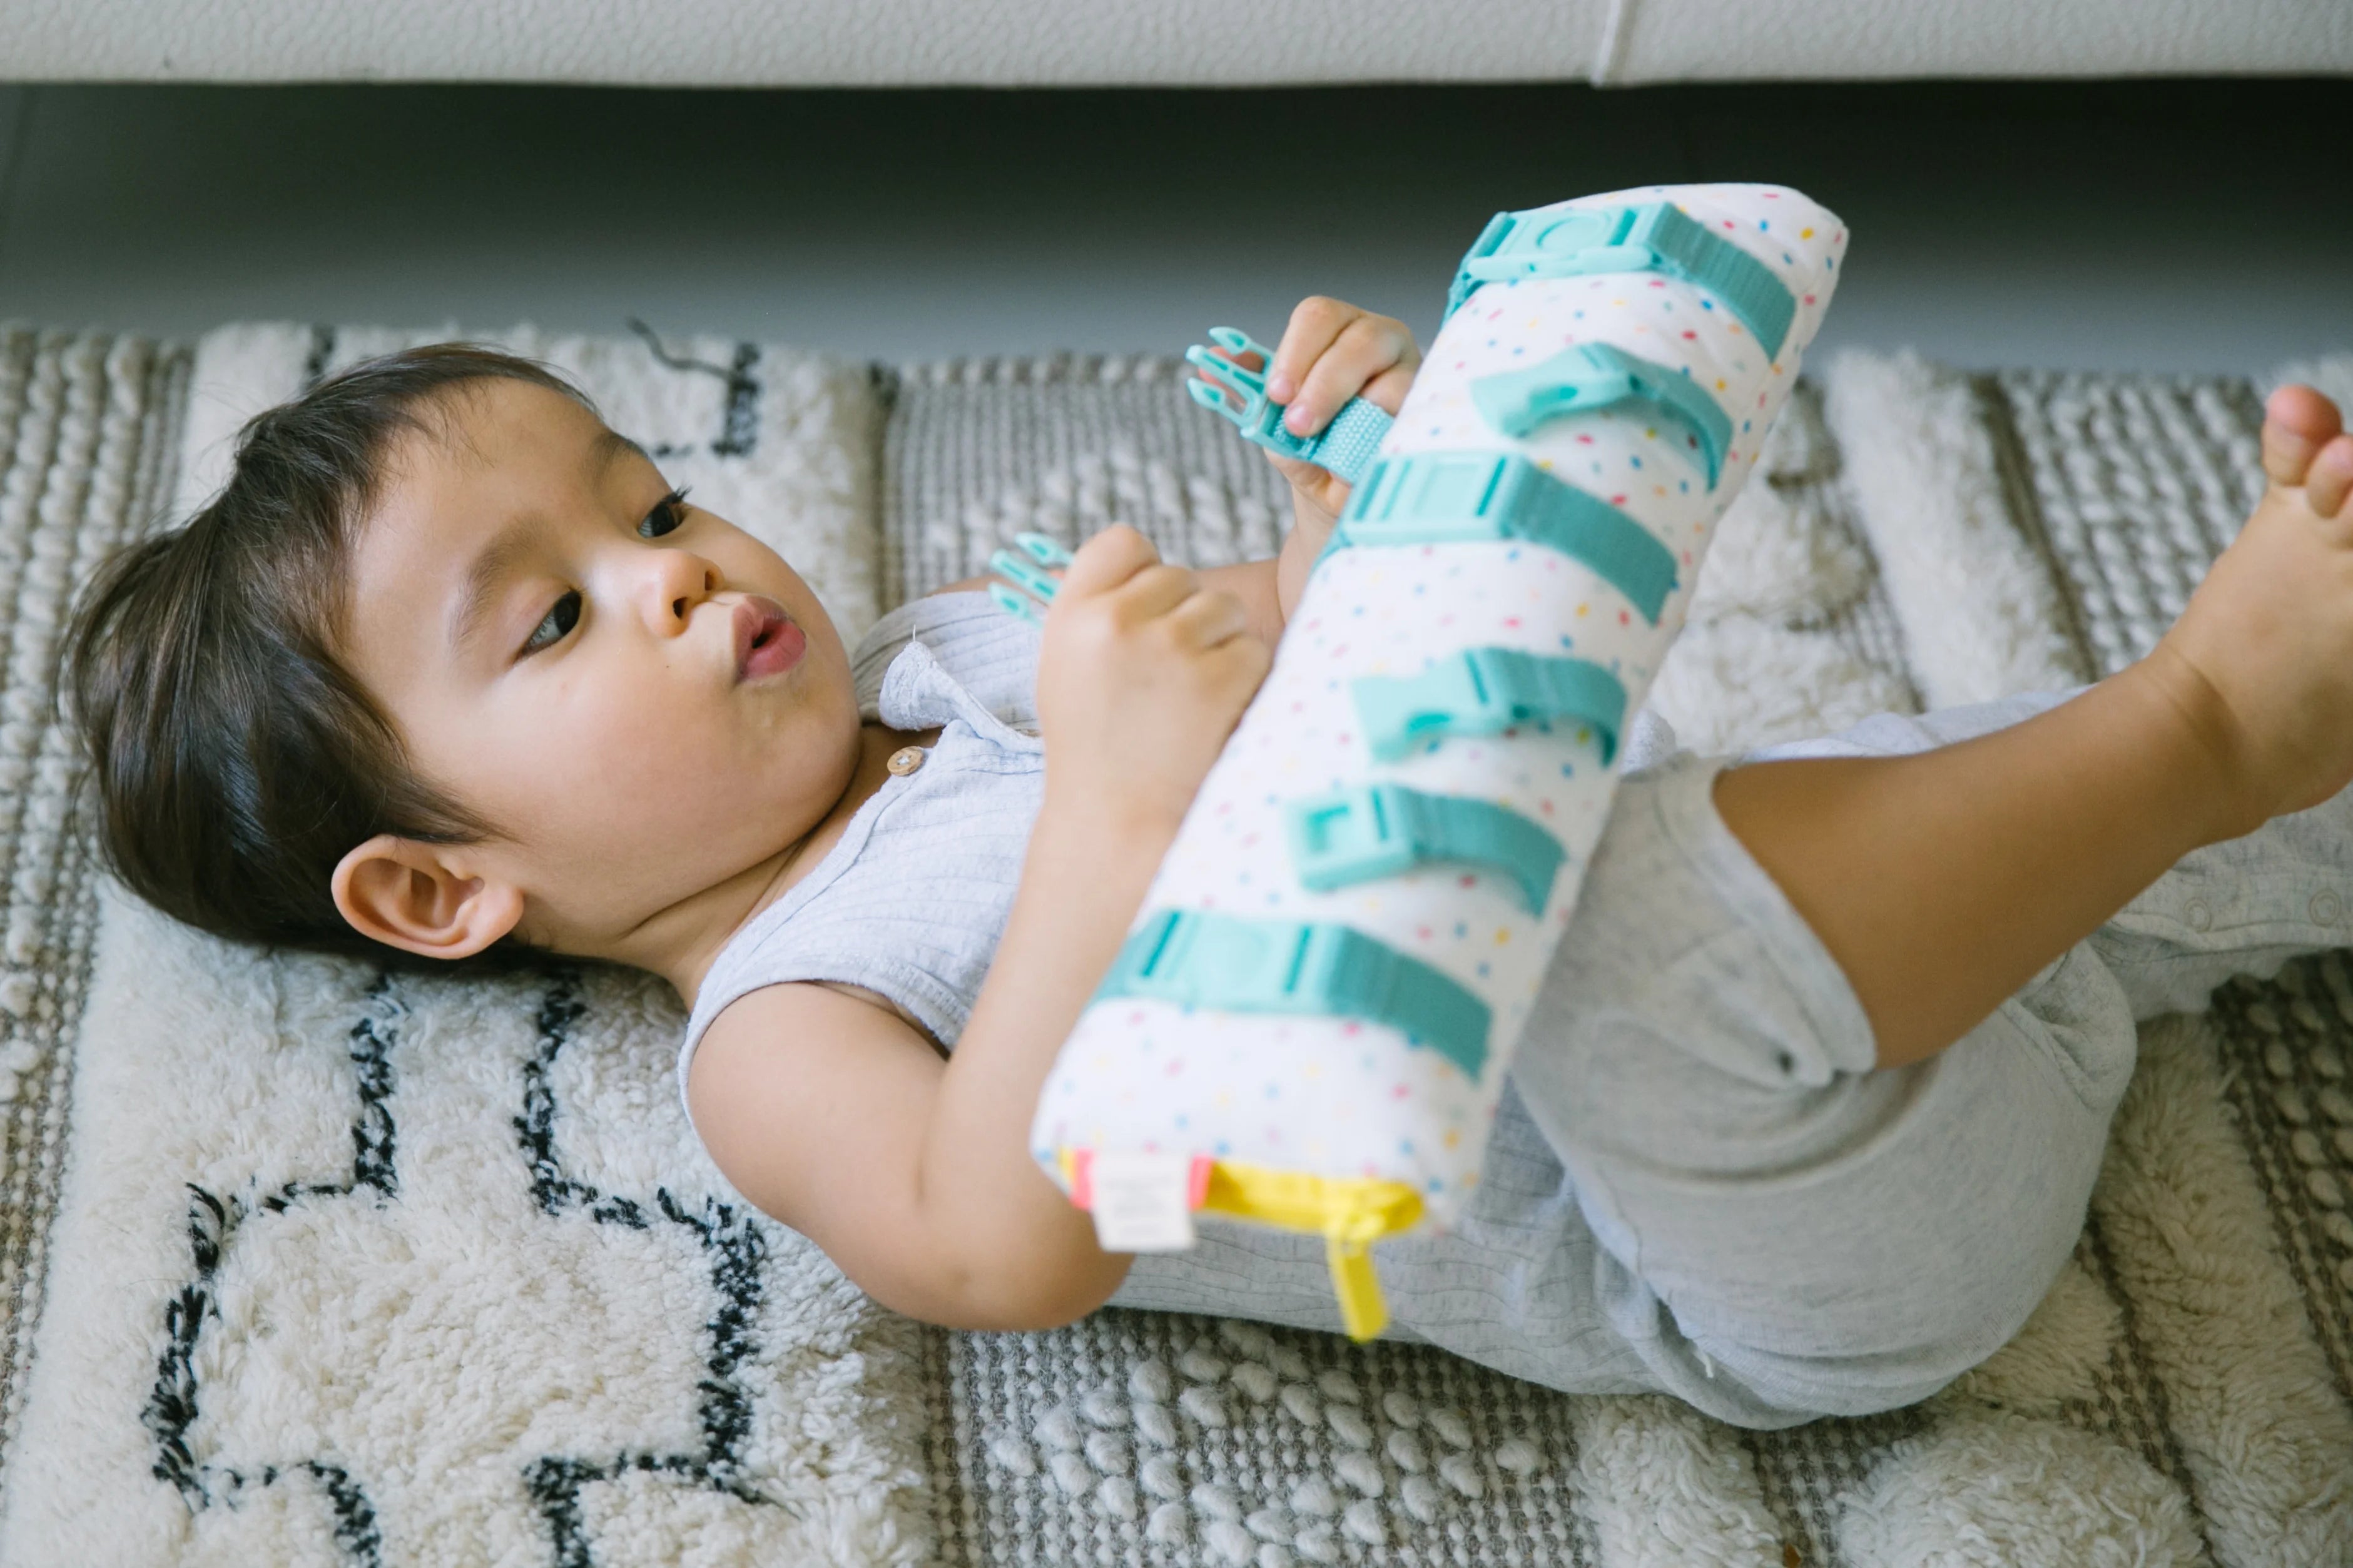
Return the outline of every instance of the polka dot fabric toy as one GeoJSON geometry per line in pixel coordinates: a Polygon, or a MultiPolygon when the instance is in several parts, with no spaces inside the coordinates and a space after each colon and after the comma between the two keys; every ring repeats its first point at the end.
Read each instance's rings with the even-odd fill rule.
{"type": "Polygon", "coordinates": [[[1847,238],[1841,220],[1794,190],[1757,184],[1640,188],[1495,217],[1464,260],[1442,329],[1297,605],[1270,675],[1204,784],[1112,970],[1059,1056],[1033,1121],[1032,1150],[1117,1251],[1185,1247],[1199,1209],[1324,1235],[1348,1331],[1367,1338],[1386,1321],[1367,1249],[1379,1237],[1451,1222],[1472,1191],[1503,1079],[1610,805],[1617,742],[1680,626],[1714,527],[1753,468],[1833,290],[1847,238]]]}

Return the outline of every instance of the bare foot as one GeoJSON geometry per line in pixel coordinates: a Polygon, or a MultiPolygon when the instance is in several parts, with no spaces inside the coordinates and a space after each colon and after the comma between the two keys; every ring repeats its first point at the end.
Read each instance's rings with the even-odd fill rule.
{"type": "Polygon", "coordinates": [[[2229,792],[2221,820],[2236,833],[2249,832],[2274,816],[2317,805],[2353,783],[2353,441],[2335,404],[2312,387],[2290,384],[2275,391],[2267,403],[2261,450],[2271,486],[2232,544],[2219,557],[2179,621],[2136,672],[2161,683],[2201,736],[2229,792]]]}

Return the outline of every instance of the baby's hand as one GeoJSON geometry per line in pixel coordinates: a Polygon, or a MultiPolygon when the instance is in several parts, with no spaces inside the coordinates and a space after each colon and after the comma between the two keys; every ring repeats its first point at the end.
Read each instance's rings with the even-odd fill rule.
{"type": "MultiPolygon", "coordinates": [[[[1306,437],[1320,432],[1352,397],[1361,395],[1394,416],[1420,363],[1420,353],[1403,322],[1320,295],[1302,301],[1295,309],[1274,353],[1266,385],[1269,400],[1285,405],[1284,428],[1306,437]]],[[[1345,504],[1351,487],[1324,468],[1268,453],[1293,487],[1300,524],[1328,530],[1345,504]]]]}
{"type": "Polygon", "coordinates": [[[1249,631],[1243,603],[1229,592],[1203,589],[1192,571],[1160,562],[1153,544],[1133,528],[1116,524],[1092,536],[1075,552],[1044,619],[1038,674],[1037,710],[1048,759],[1046,787],[1048,808],[1108,811],[1124,825],[1172,833],[1271,663],[1268,647],[1249,631]]]}

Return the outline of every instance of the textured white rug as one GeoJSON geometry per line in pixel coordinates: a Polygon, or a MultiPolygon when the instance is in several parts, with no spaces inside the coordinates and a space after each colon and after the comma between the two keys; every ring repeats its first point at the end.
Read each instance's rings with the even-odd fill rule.
{"type": "MultiPolygon", "coordinates": [[[[107,902],[74,1084],[77,1116],[57,1219],[47,1312],[8,1477],[0,1561],[25,1564],[558,1563],[620,1563],[915,1561],[925,1532],[916,1329],[873,1309],[794,1236],[752,1217],[699,1152],[666,1068],[680,1017],[659,984],[614,971],[506,984],[385,983],[366,966],[246,952],[179,929],[117,894],[107,902]]],[[[524,331],[501,341],[562,366],[701,497],[770,532],[854,637],[876,615],[873,500],[880,410],[864,367],[723,342],[648,342],[545,338],[524,331]]],[[[213,333],[195,353],[181,511],[215,488],[235,426],[329,369],[405,341],[446,336],[257,327],[213,333]]]]}
{"type": "MultiPolygon", "coordinates": [[[[48,1286],[0,1487],[0,1563],[35,1564],[1229,1563],[1929,1564],[2314,1565],[2353,1562],[2352,1105],[2343,1083],[2353,975],[2336,954],[2149,1032],[2083,1247],[2026,1331],[1995,1359],[1915,1412],[1757,1436],[1712,1424],[1665,1400],[1552,1396],[1425,1351],[1112,1312],[1052,1335],[941,1335],[873,1309],[799,1238],[747,1211],[693,1146],[667,1078],[678,1011],[658,984],[608,971],[468,984],[380,977],[361,965],[228,951],[110,896],[74,1049],[26,1044],[45,1083],[72,1074],[69,1157],[44,1206],[40,1140],[9,1142],[12,1214],[48,1246],[0,1249],[48,1286]]],[[[1873,711],[2082,679],[2123,662],[2160,628],[2252,495],[2245,389],[2087,378],[1962,378],[1909,360],[1835,364],[1730,519],[1658,701],[1691,743],[1723,746],[1818,730],[1873,711]]],[[[1277,509],[1263,467],[1177,400],[1166,361],[916,366],[888,378],[770,347],[511,338],[577,371],[612,416],[737,517],[794,520],[776,539],[853,636],[882,605],[971,571],[1006,531],[1034,524],[1067,539],[1124,520],[1201,563],[1271,549],[1277,509]]],[[[214,334],[196,354],[182,496],[196,497],[234,420],[392,335],[251,328],[214,334]]],[[[0,564],[19,472],[0,484],[0,564]]]]}

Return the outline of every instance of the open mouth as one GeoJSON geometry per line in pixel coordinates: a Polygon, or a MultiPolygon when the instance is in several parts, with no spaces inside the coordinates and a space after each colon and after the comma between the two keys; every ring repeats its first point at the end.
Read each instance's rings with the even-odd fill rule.
{"type": "Polygon", "coordinates": [[[755,595],[738,605],[733,616],[739,680],[754,679],[783,672],[798,662],[806,649],[806,636],[775,601],[755,595]]]}

